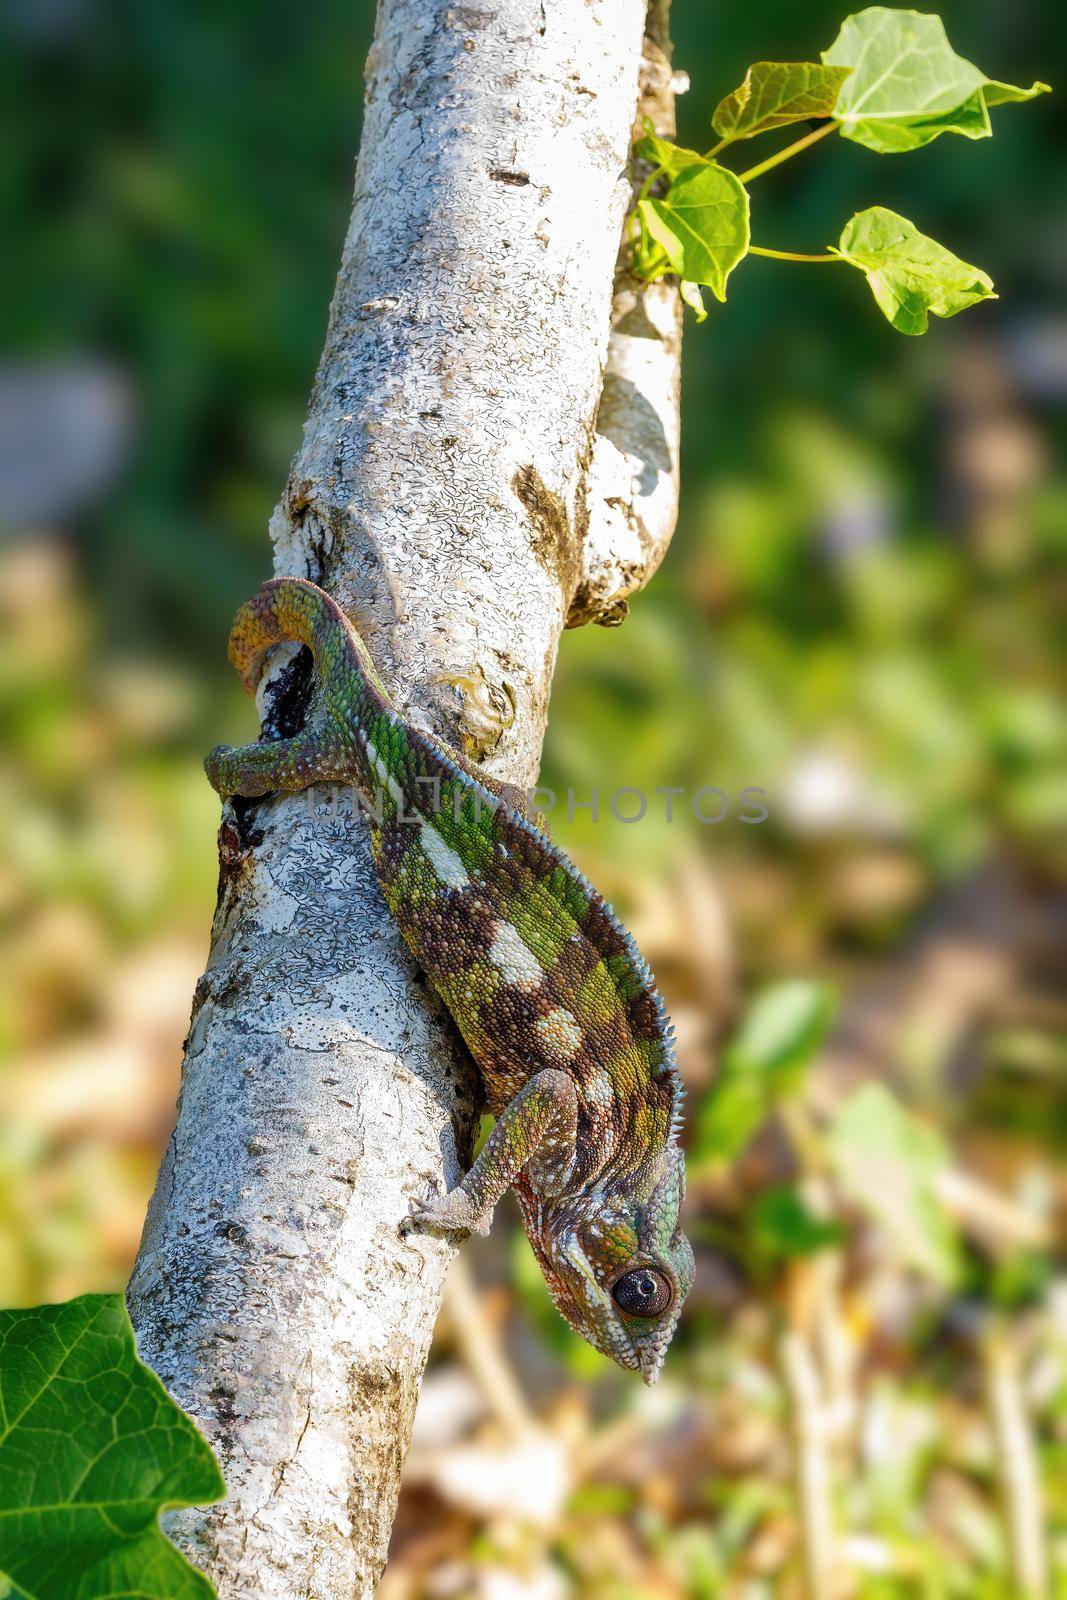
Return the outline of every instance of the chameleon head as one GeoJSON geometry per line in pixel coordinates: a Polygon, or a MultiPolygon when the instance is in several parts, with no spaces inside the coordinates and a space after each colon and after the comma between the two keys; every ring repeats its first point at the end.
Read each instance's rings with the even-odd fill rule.
{"type": "Polygon", "coordinates": [[[693,1253],[680,1227],[679,1210],[685,1187],[681,1152],[672,1145],[661,1152],[649,1177],[631,1193],[589,1193],[577,1209],[571,1202],[564,1214],[552,1215],[542,1200],[537,1229],[525,1204],[529,1236],[558,1309],[577,1332],[624,1368],[640,1372],[646,1385],[656,1382],[693,1278],[693,1253]]]}

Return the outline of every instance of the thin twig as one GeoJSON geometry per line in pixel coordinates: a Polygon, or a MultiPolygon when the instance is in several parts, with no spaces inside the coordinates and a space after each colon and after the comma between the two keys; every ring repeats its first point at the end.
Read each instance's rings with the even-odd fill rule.
{"type": "Polygon", "coordinates": [[[819,140],[836,131],[837,123],[830,121],[801,138],[795,141],[762,162],[738,175],[742,183],[750,182],[792,157],[819,140]]]}
{"type": "Polygon", "coordinates": [[[849,1468],[857,1406],[855,1390],[856,1350],[843,1318],[840,1298],[843,1258],[839,1250],[824,1250],[810,1263],[816,1275],[816,1291],[813,1309],[812,1343],[823,1385],[823,1406],[832,1462],[837,1472],[849,1468]]]}
{"type": "Polygon", "coordinates": [[[790,1406],[795,1482],[800,1515],[806,1600],[834,1600],[837,1556],[825,1409],[819,1377],[807,1340],[797,1328],[788,1325],[781,1334],[778,1345],[778,1363],[790,1406]]]}
{"type": "Polygon", "coordinates": [[[476,1381],[482,1388],[490,1408],[505,1432],[513,1439],[525,1438],[536,1426],[494,1330],[487,1318],[467,1262],[461,1252],[453,1262],[445,1285],[443,1305],[448,1315],[452,1333],[464,1361],[476,1381]]]}
{"type": "Polygon", "coordinates": [[[999,1329],[986,1336],[981,1350],[987,1402],[995,1441],[997,1463],[1012,1572],[1012,1591],[1022,1600],[1047,1600],[1049,1588],[1040,1474],[1031,1425],[1021,1387],[1017,1356],[1007,1329],[999,1329]]]}
{"type": "Polygon", "coordinates": [[[936,1198],[963,1230],[984,1244],[1002,1254],[1025,1249],[1038,1250],[1054,1248],[1056,1241],[1056,1231],[1050,1219],[1026,1208],[969,1173],[957,1168],[945,1168],[935,1181],[936,1198]]]}

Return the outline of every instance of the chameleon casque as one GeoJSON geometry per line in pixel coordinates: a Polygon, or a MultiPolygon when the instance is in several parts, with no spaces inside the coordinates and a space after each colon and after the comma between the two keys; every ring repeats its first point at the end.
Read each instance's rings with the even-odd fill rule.
{"type": "Polygon", "coordinates": [[[495,1204],[510,1184],[516,1192],[526,1230],[556,1305],[570,1324],[596,1348],[654,1383],[693,1277],[693,1254],[679,1224],[685,1169],[677,1139],[682,1089],[673,1056],[672,1033],[649,970],[612,910],[562,852],[513,803],[518,795],[478,772],[463,757],[401,716],[387,693],[363,641],[333,598],[307,580],[279,577],[265,584],[237,615],[228,646],[231,661],[253,693],[269,650],[283,640],[299,641],[313,653],[316,693],[306,726],[297,736],[211,752],[205,768],[219,794],[251,797],[328,782],[352,783],[368,801],[372,851],[386,902],[408,946],[453,1017],[482,1074],[495,1126],[468,1175],[446,1196],[413,1204],[412,1219],[419,1224],[487,1233],[495,1204]]]}

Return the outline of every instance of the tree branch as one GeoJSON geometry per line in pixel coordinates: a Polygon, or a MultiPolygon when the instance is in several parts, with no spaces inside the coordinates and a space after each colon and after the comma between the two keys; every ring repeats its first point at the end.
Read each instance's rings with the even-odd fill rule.
{"type": "MultiPolygon", "coordinates": [[[[608,341],[612,276],[629,189],[625,175],[645,20],[643,0],[501,0],[489,6],[382,0],[367,75],[367,107],[352,215],[304,440],[272,526],[276,571],[310,576],[334,593],[356,619],[397,702],[503,778],[526,785],[535,776],[558,638],[581,579],[588,462],[608,341]]],[[[223,1595],[338,1600],[369,1594],[383,1566],[405,1449],[452,1244],[397,1229],[413,1197],[455,1182],[466,1157],[479,1092],[450,1022],[430,1000],[383,906],[352,797],[322,790],[226,807],[220,833],[220,887],[208,969],[198,988],[184,1067],[179,1119],[154,1195],[129,1296],[141,1351],[217,1447],[231,1495],[222,1506],[174,1515],[170,1531],[223,1595]]],[[[305,659],[287,651],[260,700],[267,729],[295,732],[309,697],[305,659]]]]}
{"type": "MultiPolygon", "coordinates": [[[[617,265],[612,312],[612,331],[588,473],[588,522],[583,549],[582,572],[566,624],[571,627],[594,621],[606,626],[623,622],[628,612],[628,599],[648,582],[664,557],[675,527],[679,494],[681,301],[677,283],[665,278],[648,284],[631,273],[631,246],[625,231],[617,265]]],[[[672,73],[668,0],[649,0],[634,136],[641,136],[647,118],[662,137],[673,138],[675,131],[674,96],[687,82],[672,73]]],[[[638,161],[633,176],[633,198],[652,168],[638,161]]]]}

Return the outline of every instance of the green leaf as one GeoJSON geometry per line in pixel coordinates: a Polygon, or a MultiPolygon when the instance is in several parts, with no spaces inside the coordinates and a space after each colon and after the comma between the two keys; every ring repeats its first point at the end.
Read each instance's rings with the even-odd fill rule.
{"type": "Polygon", "coordinates": [[[217,1592],[162,1535],[157,1518],[162,1508],[209,1504],[225,1497],[225,1485],[212,1452],[192,1422],[170,1399],[157,1377],[138,1361],[132,1331],[121,1295],[87,1295],[64,1304],[0,1313],[0,1592],[18,1600],[118,1600],[207,1600],[217,1592]]]}
{"type": "Polygon", "coordinates": [[[877,304],[892,325],[905,334],[918,335],[927,331],[929,313],[947,318],[980,301],[996,297],[991,278],[980,269],[965,262],[914,227],[913,223],[884,207],[876,206],[855,215],[843,229],[836,253],[866,274],[877,304]]]}
{"type": "Polygon", "coordinates": [[[647,281],[653,281],[671,272],[671,266],[663,247],[650,235],[638,206],[632,217],[633,239],[633,271],[639,277],[647,281]]]}
{"type": "Polygon", "coordinates": [[[672,178],[687,167],[704,164],[706,159],[697,152],[677,145],[657,135],[650,120],[645,118],[645,134],[634,146],[636,156],[672,178]]]}
{"type": "Polygon", "coordinates": [[[774,1074],[779,1078],[794,1076],[809,1065],[823,1042],[836,1010],[836,992],[830,985],[804,980],[790,980],[769,986],[757,995],[730,1047],[729,1058],[744,1063],[748,1069],[774,1074]]]}
{"type": "Polygon", "coordinates": [[[719,301],[725,301],[725,287],[729,274],[747,252],[749,241],[749,213],[748,194],[735,175],[716,163],[700,161],[685,167],[674,177],[666,197],[640,200],[637,207],[643,229],[661,246],[673,272],[686,282],[707,285],[719,301]]]}
{"type": "Polygon", "coordinates": [[[797,1188],[787,1185],[763,1192],[751,1207],[748,1218],[753,1246],[760,1257],[770,1265],[810,1255],[841,1242],[844,1233],[839,1223],[815,1214],[797,1188]]]}
{"type": "Polygon", "coordinates": [[[728,1163],[739,1157],[772,1111],[775,1099],[772,1085],[754,1076],[728,1075],[725,1070],[719,1080],[704,1097],[697,1108],[691,1160],[694,1169],[728,1163]]]}
{"type": "Polygon", "coordinates": [[[1036,81],[1028,90],[996,82],[951,50],[941,18],[935,15],[875,6],[847,18],[832,46],[821,54],[824,63],[854,69],[842,86],[833,114],[844,136],[883,154],[916,149],[948,131],[973,139],[991,135],[988,106],[1011,100],[1025,100],[1048,90],[1049,85],[1036,81]]]}
{"type": "Polygon", "coordinates": [[[885,1086],[870,1082],[853,1092],[838,1107],[830,1125],[828,1141],[831,1162],[844,1191],[876,1220],[894,1242],[905,1262],[942,1284],[951,1284],[960,1272],[956,1234],[936,1195],[936,1181],[950,1161],[947,1145],[934,1128],[905,1110],[885,1086]]]}
{"type": "Polygon", "coordinates": [[[660,138],[647,118],[644,137],[634,146],[637,157],[652,164],[655,176],[666,175],[672,182],[665,198],[641,197],[636,208],[633,268],[638,276],[651,281],[673,271],[679,276],[682,299],[692,308],[701,322],[707,315],[698,285],[709,285],[719,300],[724,300],[726,277],[748,249],[748,195],[734,174],[696,153],[660,138]]]}
{"type": "Polygon", "coordinates": [[[994,80],[986,79],[982,93],[987,107],[1008,103],[1016,103],[1028,101],[1041,94],[1051,92],[1051,86],[1038,79],[1027,89],[994,80]]]}
{"type": "Polygon", "coordinates": [[[706,319],[707,313],[700,285],[683,279],[679,284],[679,290],[682,301],[694,311],[697,321],[702,322],[706,319]]]}
{"type": "Polygon", "coordinates": [[[733,141],[799,121],[829,116],[834,109],[841,86],[851,71],[851,67],[804,62],[759,62],[750,67],[741,85],[721,100],[712,117],[713,129],[725,140],[733,141]]]}
{"type": "Polygon", "coordinates": [[[822,1044],[836,1008],[836,994],[829,985],[797,980],[769,986],[756,997],[735,1037],[724,1052],[718,1078],[697,1108],[693,1158],[697,1164],[735,1160],[783,1097],[801,1090],[807,1069],[822,1044]]]}

